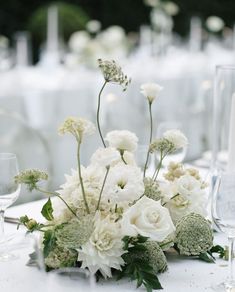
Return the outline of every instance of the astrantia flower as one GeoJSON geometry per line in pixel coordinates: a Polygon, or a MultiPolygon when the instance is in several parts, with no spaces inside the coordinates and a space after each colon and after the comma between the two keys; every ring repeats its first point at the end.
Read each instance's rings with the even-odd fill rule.
{"type": "Polygon", "coordinates": [[[138,139],[136,135],[133,133],[129,131],[125,130],[115,130],[110,132],[106,135],[105,140],[108,141],[109,145],[110,146],[115,148],[118,150],[123,152],[126,151],[134,152],[137,148],[138,139]]]}
{"type": "Polygon", "coordinates": [[[125,90],[126,90],[131,81],[123,72],[121,67],[117,65],[117,64],[114,60],[110,61],[106,60],[98,59],[99,68],[101,69],[103,75],[106,82],[111,82],[116,83],[122,86],[124,91],[125,90]]]}
{"type": "Polygon", "coordinates": [[[204,218],[198,214],[192,213],[186,216],[185,216],[179,220],[176,226],[176,237],[175,242],[181,254],[188,255],[199,255],[200,253],[204,253],[209,250],[210,250],[213,245],[213,232],[210,223],[204,218]]]}
{"type": "Polygon", "coordinates": [[[94,222],[95,222],[95,228],[88,242],[81,247],[78,251],[78,261],[82,261],[82,268],[88,268],[93,275],[98,271],[106,278],[112,276],[111,269],[121,270],[121,266],[125,263],[121,256],[124,254],[122,236],[120,231],[120,227],[119,223],[111,220],[109,216],[102,218],[100,212],[97,212],[94,222]]]}
{"type": "Polygon", "coordinates": [[[47,173],[41,171],[36,169],[31,169],[33,170],[27,170],[20,173],[19,175],[15,176],[15,182],[19,184],[26,184],[30,191],[34,190],[36,187],[38,182],[42,180],[47,180],[48,178],[48,177],[47,173]]]}
{"type": "Polygon", "coordinates": [[[105,167],[109,166],[116,162],[120,160],[120,153],[113,147],[109,147],[105,148],[98,148],[92,156],[91,158],[91,162],[92,164],[96,164],[100,166],[105,167]]]}
{"type": "Polygon", "coordinates": [[[109,175],[108,175],[106,183],[103,194],[104,198],[114,203],[122,202],[126,201],[128,202],[132,202],[138,199],[144,192],[144,185],[142,175],[140,168],[133,166],[120,163],[110,169],[109,175]]]}
{"type": "Polygon", "coordinates": [[[163,136],[164,136],[165,140],[166,139],[174,144],[175,149],[179,149],[187,146],[188,144],[188,140],[184,134],[179,130],[169,130],[165,132],[163,136]]]}
{"type": "Polygon", "coordinates": [[[158,97],[160,92],[160,91],[164,88],[159,85],[155,83],[146,83],[141,85],[141,92],[149,101],[151,103],[158,97]]]}
{"type": "Polygon", "coordinates": [[[172,184],[171,192],[173,190],[173,195],[171,199],[167,202],[166,206],[169,210],[171,214],[173,221],[176,222],[185,215],[194,212],[202,215],[206,215],[206,204],[205,191],[201,187],[201,182],[196,179],[192,176],[186,174],[175,180],[172,184]]]}
{"type": "Polygon", "coordinates": [[[85,135],[90,135],[94,133],[95,129],[95,127],[93,123],[83,118],[71,117],[70,117],[66,119],[59,129],[59,133],[61,134],[70,133],[81,141],[84,134],[85,135]]]}
{"type": "Polygon", "coordinates": [[[169,212],[166,208],[161,205],[160,201],[155,201],[144,196],[132,206],[123,214],[123,218],[121,222],[123,235],[136,236],[139,234],[143,236],[148,237],[152,240],[159,242],[163,241],[168,235],[174,232],[175,228],[171,218],[169,212]]]}

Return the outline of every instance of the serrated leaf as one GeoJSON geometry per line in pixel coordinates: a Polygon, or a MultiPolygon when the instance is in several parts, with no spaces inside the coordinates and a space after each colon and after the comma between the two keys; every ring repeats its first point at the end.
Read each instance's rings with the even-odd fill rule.
{"type": "Polygon", "coordinates": [[[52,205],[50,197],[47,202],[44,205],[41,211],[41,213],[44,217],[46,219],[49,221],[52,221],[54,219],[53,214],[53,210],[54,212],[52,205]]]}

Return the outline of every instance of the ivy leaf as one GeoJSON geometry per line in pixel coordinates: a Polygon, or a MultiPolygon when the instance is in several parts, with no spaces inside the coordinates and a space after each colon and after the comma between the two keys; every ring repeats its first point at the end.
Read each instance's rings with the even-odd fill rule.
{"type": "Polygon", "coordinates": [[[47,202],[44,205],[41,211],[41,213],[44,217],[46,219],[49,221],[52,221],[54,219],[53,214],[53,210],[54,212],[52,205],[50,197],[47,202]]]}
{"type": "Polygon", "coordinates": [[[53,249],[54,249],[56,241],[55,232],[52,230],[47,230],[44,234],[43,246],[44,244],[43,252],[45,259],[53,249]]]}

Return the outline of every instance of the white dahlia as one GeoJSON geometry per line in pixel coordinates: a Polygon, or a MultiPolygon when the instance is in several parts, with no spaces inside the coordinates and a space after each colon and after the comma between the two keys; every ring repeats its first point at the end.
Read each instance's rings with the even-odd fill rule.
{"type": "Polygon", "coordinates": [[[121,256],[126,252],[123,249],[122,235],[121,235],[119,222],[113,222],[109,216],[102,218],[101,213],[97,212],[94,220],[95,224],[95,228],[88,242],[81,246],[81,247],[78,251],[78,261],[82,261],[82,268],[88,268],[91,273],[94,274],[99,270],[105,278],[112,277],[111,268],[121,270],[121,266],[125,263],[121,256]]]}

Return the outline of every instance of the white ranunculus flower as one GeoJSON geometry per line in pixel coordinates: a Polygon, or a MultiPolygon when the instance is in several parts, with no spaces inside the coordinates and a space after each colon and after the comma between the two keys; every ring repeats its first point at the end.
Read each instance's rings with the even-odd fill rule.
{"type": "Polygon", "coordinates": [[[122,229],[123,235],[136,236],[139,234],[148,237],[152,240],[160,242],[164,240],[169,235],[175,231],[175,227],[170,216],[168,209],[161,205],[160,201],[155,201],[144,196],[132,206],[123,214],[123,218],[121,222],[122,229]]]}
{"type": "Polygon", "coordinates": [[[203,216],[206,216],[206,201],[207,203],[206,197],[205,190],[201,188],[201,182],[194,177],[187,174],[177,179],[172,183],[172,187],[173,193],[172,198],[167,202],[166,206],[169,210],[171,214],[173,221],[176,222],[185,215],[192,213],[192,212],[197,213],[203,216]]]}
{"type": "Polygon", "coordinates": [[[225,24],[223,20],[220,18],[216,16],[211,16],[207,18],[206,23],[207,28],[212,32],[218,32],[222,30],[225,24]]]}
{"type": "Polygon", "coordinates": [[[105,278],[112,277],[111,268],[113,268],[117,270],[121,270],[121,266],[124,265],[124,261],[121,256],[124,254],[121,230],[119,222],[113,222],[109,216],[102,218],[100,212],[97,212],[94,220],[95,224],[95,228],[88,242],[81,247],[78,251],[78,261],[82,261],[82,268],[88,268],[91,273],[94,274],[99,270],[105,278]]]}
{"type": "Polygon", "coordinates": [[[92,156],[91,159],[91,163],[94,164],[99,165],[103,167],[107,167],[120,160],[120,154],[118,150],[115,149],[117,148],[112,147],[108,147],[106,148],[98,148],[92,156]]]}
{"type": "Polygon", "coordinates": [[[104,198],[114,203],[122,202],[126,201],[131,202],[138,199],[144,192],[144,186],[142,174],[140,168],[131,165],[127,165],[123,163],[119,163],[111,168],[104,188],[103,197],[104,198]]]}
{"type": "Polygon", "coordinates": [[[133,133],[127,130],[115,130],[110,132],[106,135],[105,140],[108,141],[109,145],[110,146],[115,148],[120,151],[128,151],[133,152],[136,150],[137,146],[138,140],[137,136],[133,133]]]}
{"type": "Polygon", "coordinates": [[[163,135],[163,137],[174,144],[176,150],[177,149],[178,149],[186,147],[188,145],[188,141],[187,137],[179,130],[173,129],[171,130],[167,130],[163,135]]]}
{"type": "Polygon", "coordinates": [[[158,97],[160,92],[160,91],[164,88],[159,85],[155,83],[144,83],[146,84],[142,84],[140,88],[141,88],[141,92],[151,103],[158,97]]]}

